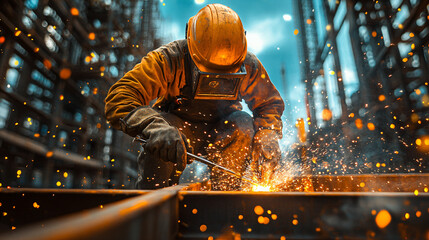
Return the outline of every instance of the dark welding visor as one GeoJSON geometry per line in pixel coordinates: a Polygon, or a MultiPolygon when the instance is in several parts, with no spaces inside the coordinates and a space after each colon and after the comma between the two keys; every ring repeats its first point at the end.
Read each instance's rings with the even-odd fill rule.
{"type": "Polygon", "coordinates": [[[247,73],[245,67],[244,62],[237,73],[214,73],[202,72],[196,67],[194,68],[193,81],[194,99],[219,100],[237,100],[239,88],[243,80],[247,73]]]}

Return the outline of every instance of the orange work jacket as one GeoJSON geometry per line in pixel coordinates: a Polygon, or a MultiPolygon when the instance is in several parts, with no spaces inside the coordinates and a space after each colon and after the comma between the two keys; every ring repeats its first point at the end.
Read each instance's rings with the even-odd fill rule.
{"type": "MultiPolygon", "coordinates": [[[[162,108],[176,100],[181,93],[181,89],[186,85],[185,72],[185,55],[187,51],[187,40],[177,40],[148,53],[133,69],[128,72],[110,88],[105,101],[105,114],[107,119],[114,128],[120,129],[119,119],[125,117],[129,112],[138,107],[150,104],[151,100],[156,100],[153,108],[162,108]]],[[[270,80],[268,75],[261,63],[254,54],[248,52],[244,62],[247,73],[239,89],[239,95],[237,100],[191,100],[185,105],[170,111],[188,121],[216,121],[234,111],[242,110],[241,100],[245,101],[253,114],[255,130],[262,129],[273,129],[282,137],[282,124],[281,117],[284,110],[284,103],[279,93],[270,80]]]]}

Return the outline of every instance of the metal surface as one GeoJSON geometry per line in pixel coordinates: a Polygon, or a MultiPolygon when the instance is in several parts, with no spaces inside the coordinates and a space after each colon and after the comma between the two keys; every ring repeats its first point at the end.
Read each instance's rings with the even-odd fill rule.
{"type": "Polygon", "coordinates": [[[381,175],[326,176],[312,176],[296,177],[283,187],[288,191],[297,191],[298,184],[307,184],[311,180],[315,191],[331,191],[329,192],[232,192],[198,191],[208,187],[206,182],[189,185],[181,185],[154,191],[125,190],[6,189],[0,190],[0,227],[9,234],[0,235],[0,239],[208,239],[298,239],[426,239],[429,233],[429,211],[428,174],[387,174],[381,175]]]}
{"type": "MultiPolygon", "coordinates": [[[[429,194],[420,194],[416,196],[412,193],[278,193],[208,192],[181,192],[179,209],[180,219],[179,239],[208,239],[212,238],[233,239],[366,239],[422,239],[427,237],[429,233],[429,194]],[[386,210],[390,216],[390,220],[385,228],[380,228],[376,221],[377,216],[382,210],[386,210]],[[259,216],[258,211],[264,211],[259,216]]],[[[387,217],[381,216],[380,227],[385,222],[387,217]]]]}
{"type": "Polygon", "coordinates": [[[296,176],[292,177],[278,185],[278,191],[304,191],[303,186],[307,185],[311,187],[312,191],[319,192],[413,192],[416,190],[423,191],[424,187],[429,187],[429,173],[423,174],[373,174],[351,175],[347,175],[337,176],[333,175],[307,176],[296,176]]]}
{"type": "MultiPolygon", "coordinates": [[[[80,208],[80,212],[46,221],[36,222],[30,226],[21,228],[16,226],[15,232],[5,235],[0,236],[0,239],[80,239],[174,239],[177,234],[178,225],[177,224],[178,215],[177,208],[177,192],[185,186],[176,186],[154,191],[129,191],[117,191],[115,190],[103,192],[98,190],[90,191],[75,191],[76,196],[80,196],[79,199],[75,198],[71,201],[67,198],[58,199],[58,201],[50,202],[51,206],[38,203],[40,206],[36,211],[43,212],[46,207],[50,211],[52,210],[69,214],[68,207],[72,208],[76,211],[80,208]],[[111,203],[104,206],[86,210],[82,203],[95,196],[99,201],[103,202],[109,194],[118,196],[124,198],[134,196],[130,198],[111,203]]],[[[71,195],[68,192],[47,190],[43,193],[73,197],[73,190],[71,195]]],[[[20,193],[27,196],[34,192],[30,192],[18,190],[14,190],[12,194],[20,193]]],[[[31,200],[26,204],[33,208],[33,203],[31,200]]],[[[2,196],[8,194],[8,191],[1,191],[2,196]]],[[[16,206],[13,211],[17,211],[21,207],[16,206]]],[[[7,214],[1,218],[11,218],[7,214]]],[[[9,204],[13,204],[14,201],[5,201],[9,204]]],[[[0,198],[3,205],[4,203],[4,198],[0,198]]],[[[27,218],[34,216],[30,214],[27,218]]]]}
{"type": "Polygon", "coordinates": [[[29,224],[39,221],[41,225],[48,220],[69,214],[93,208],[98,208],[107,204],[148,193],[148,191],[134,190],[99,190],[55,189],[3,189],[0,189],[0,211],[2,214],[0,218],[0,233],[11,230],[12,227],[20,228],[29,224]]]}

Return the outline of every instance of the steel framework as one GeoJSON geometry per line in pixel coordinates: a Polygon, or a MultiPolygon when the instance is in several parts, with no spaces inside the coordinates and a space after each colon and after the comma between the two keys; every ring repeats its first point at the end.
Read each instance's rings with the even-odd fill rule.
{"type": "Polygon", "coordinates": [[[150,50],[160,45],[160,40],[156,33],[157,28],[155,20],[159,18],[158,2],[153,0],[139,1],[118,0],[104,1],[63,0],[59,1],[43,0],[4,0],[0,9],[0,186],[25,187],[106,188],[122,188],[131,187],[137,175],[135,160],[139,150],[138,146],[131,145],[130,138],[118,131],[111,129],[104,117],[104,98],[110,86],[150,50]]]}
{"type": "Polygon", "coordinates": [[[369,1],[347,0],[304,0],[295,2],[295,10],[301,45],[302,80],[306,88],[307,118],[309,133],[309,159],[316,163],[312,165],[312,172],[327,174],[389,172],[428,172],[429,134],[429,101],[428,81],[429,59],[429,6],[427,1],[413,0],[389,0],[369,1]]]}

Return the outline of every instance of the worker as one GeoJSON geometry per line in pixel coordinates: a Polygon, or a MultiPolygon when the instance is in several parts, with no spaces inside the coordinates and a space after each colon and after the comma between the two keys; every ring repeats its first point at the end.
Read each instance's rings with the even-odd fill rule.
{"type": "MultiPolygon", "coordinates": [[[[173,41],[150,52],[136,65],[111,87],[105,100],[105,114],[112,127],[121,130],[132,137],[139,136],[147,141],[138,158],[138,174],[137,187],[143,189],[155,189],[177,184],[181,173],[190,159],[187,155],[188,151],[205,157],[214,162],[241,174],[245,172],[251,162],[274,163],[279,160],[281,154],[278,141],[282,136],[282,125],[281,116],[284,109],[284,103],[261,63],[255,55],[247,51],[247,42],[244,28],[238,15],[230,8],[220,4],[209,4],[203,8],[194,16],[190,18],[186,27],[186,39],[173,41]],[[241,99],[245,101],[254,116],[242,111],[241,99]]],[[[213,190],[240,190],[241,180],[213,168],[210,178],[213,190]]]]}

